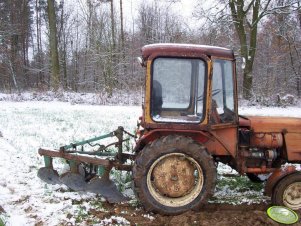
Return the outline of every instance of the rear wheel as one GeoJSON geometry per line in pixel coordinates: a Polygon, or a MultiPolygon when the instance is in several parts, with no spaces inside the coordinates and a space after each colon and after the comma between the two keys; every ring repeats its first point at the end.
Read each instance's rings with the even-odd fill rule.
{"type": "Polygon", "coordinates": [[[278,182],[274,188],[273,192],[272,201],[275,204],[279,205],[283,205],[292,209],[295,210],[301,209],[301,173],[294,173],[285,177],[278,182]]]}
{"type": "Polygon", "coordinates": [[[193,209],[197,210],[204,204],[213,193],[216,181],[216,168],[213,160],[206,150],[205,147],[197,143],[190,138],[179,136],[173,136],[169,136],[160,138],[144,148],[137,157],[133,169],[133,175],[136,194],[146,210],[168,215],[179,214],[188,210],[193,209]]]}

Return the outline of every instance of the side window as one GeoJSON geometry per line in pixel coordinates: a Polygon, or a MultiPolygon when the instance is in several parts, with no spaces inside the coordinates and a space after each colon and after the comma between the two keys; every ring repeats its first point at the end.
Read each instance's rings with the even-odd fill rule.
{"type": "Polygon", "coordinates": [[[232,122],[235,120],[234,99],[233,71],[233,67],[232,61],[220,60],[216,59],[213,63],[213,69],[212,92],[212,98],[211,121],[213,123],[223,123],[232,122]]]}

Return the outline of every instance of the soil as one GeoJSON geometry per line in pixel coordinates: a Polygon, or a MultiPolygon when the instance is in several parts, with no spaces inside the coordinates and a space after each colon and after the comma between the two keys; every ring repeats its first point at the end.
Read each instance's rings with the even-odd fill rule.
{"type": "MultiPolygon", "coordinates": [[[[236,226],[240,225],[247,226],[272,226],[283,225],[274,221],[267,216],[266,211],[270,205],[263,203],[261,204],[253,204],[249,205],[245,204],[238,205],[222,204],[208,204],[201,209],[201,211],[197,212],[190,211],[180,215],[174,216],[165,216],[147,213],[141,208],[137,208],[130,206],[127,204],[116,205],[106,204],[105,208],[106,212],[96,210],[92,210],[88,213],[101,220],[113,216],[124,217],[132,225],[145,225],[150,226],[167,225],[165,226],[174,225],[189,226],[193,225],[210,226],[236,226]]],[[[300,218],[298,223],[293,224],[293,226],[301,226],[300,218]]],[[[301,210],[296,212],[301,216],[301,210]]],[[[113,221],[110,225],[115,225],[113,221]]]]}

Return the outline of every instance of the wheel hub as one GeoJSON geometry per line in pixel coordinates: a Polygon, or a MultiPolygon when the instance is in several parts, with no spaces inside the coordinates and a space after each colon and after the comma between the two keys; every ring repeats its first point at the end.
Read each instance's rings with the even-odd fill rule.
{"type": "Polygon", "coordinates": [[[203,187],[204,177],[202,169],[200,165],[192,158],[184,154],[180,153],[172,153],[161,156],[151,165],[147,175],[147,185],[150,193],[155,200],[164,205],[172,207],[176,207],[183,206],[193,201],[200,194],[203,187]]]}
{"type": "Polygon", "coordinates": [[[300,209],[301,207],[301,182],[296,182],[289,185],[284,192],[283,199],[284,204],[290,208],[293,209],[300,209]]]}
{"type": "Polygon", "coordinates": [[[195,183],[195,179],[194,174],[195,168],[188,159],[178,156],[171,156],[160,161],[155,167],[152,174],[153,180],[155,186],[161,194],[166,196],[175,198],[180,197],[186,194],[193,188],[195,183]]]}

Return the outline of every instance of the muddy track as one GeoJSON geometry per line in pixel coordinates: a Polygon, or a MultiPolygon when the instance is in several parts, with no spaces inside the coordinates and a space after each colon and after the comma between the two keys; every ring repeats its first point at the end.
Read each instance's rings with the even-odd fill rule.
{"type": "MultiPolygon", "coordinates": [[[[201,209],[201,211],[197,212],[190,211],[177,216],[166,216],[151,214],[147,213],[140,208],[131,207],[127,204],[115,205],[106,204],[106,212],[99,211],[94,209],[89,212],[100,220],[114,216],[119,216],[125,218],[132,225],[143,225],[152,226],[163,225],[170,226],[179,225],[188,226],[192,225],[211,226],[235,226],[239,225],[248,226],[276,226],[280,225],[266,216],[266,211],[270,205],[263,203],[261,204],[253,204],[249,205],[245,204],[238,205],[222,204],[208,204],[201,209]]],[[[300,221],[293,226],[301,226],[301,222],[300,221]]],[[[299,216],[301,215],[301,211],[298,211],[299,216]]]]}

